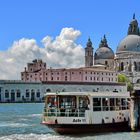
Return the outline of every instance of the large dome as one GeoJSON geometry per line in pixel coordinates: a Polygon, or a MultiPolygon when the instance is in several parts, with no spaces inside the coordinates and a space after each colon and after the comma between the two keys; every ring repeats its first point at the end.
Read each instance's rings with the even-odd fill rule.
{"type": "Polygon", "coordinates": [[[104,36],[103,40],[102,38],[99,46],[100,47],[96,50],[94,58],[97,60],[98,59],[114,59],[114,53],[110,47],[108,47],[107,41],[105,35],[104,36]]]}
{"type": "Polygon", "coordinates": [[[125,51],[129,51],[140,52],[140,36],[136,35],[129,35],[125,37],[119,44],[117,48],[117,52],[125,51]]]}
{"type": "Polygon", "coordinates": [[[140,34],[137,20],[135,19],[135,15],[134,13],[133,18],[130,23],[129,26],[128,30],[127,35],[119,44],[117,48],[117,53],[121,52],[130,51],[136,52],[140,52],[140,34]]]}
{"type": "Polygon", "coordinates": [[[102,48],[98,48],[95,53],[95,57],[94,55],[95,59],[114,59],[114,53],[111,48],[107,47],[100,47],[102,48]]]}

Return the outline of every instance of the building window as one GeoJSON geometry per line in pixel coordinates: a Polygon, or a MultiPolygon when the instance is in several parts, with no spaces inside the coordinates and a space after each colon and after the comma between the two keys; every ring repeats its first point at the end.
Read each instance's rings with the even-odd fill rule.
{"type": "Polygon", "coordinates": [[[81,74],[81,72],[78,73],[81,74]]]}
{"type": "Polygon", "coordinates": [[[74,74],[74,72],[71,73],[74,74]]]}
{"type": "Polygon", "coordinates": [[[17,97],[20,98],[21,97],[21,93],[20,90],[17,90],[17,97]]]}
{"type": "Polygon", "coordinates": [[[57,72],[57,75],[59,75],[59,72],[57,72]]]}
{"type": "Polygon", "coordinates": [[[121,63],[121,71],[125,70],[124,69],[124,65],[122,61],[121,63]]]}
{"type": "Polygon", "coordinates": [[[47,73],[46,74],[47,76],[47,73]]]}
{"type": "Polygon", "coordinates": [[[90,77],[91,82],[92,81],[92,77],[90,77]]]}
{"type": "Polygon", "coordinates": [[[57,77],[57,80],[59,80],[59,77],[57,77]]]}
{"type": "Polygon", "coordinates": [[[103,77],[102,80],[103,82],[103,77]]]}
{"type": "Polygon", "coordinates": [[[86,75],[85,80],[87,80],[87,76],[86,75]]]}
{"type": "Polygon", "coordinates": [[[52,82],[53,81],[53,77],[51,77],[52,82]]]}
{"type": "Polygon", "coordinates": [[[30,93],[28,89],[26,91],[26,97],[29,97],[29,93],[30,93]]]}
{"type": "Polygon", "coordinates": [[[41,91],[37,90],[36,98],[37,96],[39,99],[40,95],[40,92],[41,91]]]}
{"type": "Polygon", "coordinates": [[[67,72],[64,73],[67,75],[67,72]]]}
{"type": "Polygon", "coordinates": [[[134,70],[137,71],[137,64],[138,63],[134,62],[134,70]]]}
{"type": "Polygon", "coordinates": [[[51,92],[51,89],[46,89],[46,92],[51,92]]]}
{"type": "Polygon", "coordinates": [[[5,98],[9,98],[9,91],[7,90],[5,90],[5,98]]]}
{"type": "Polygon", "coordinates": [[[109,62],[105,61],[105,65],[108,65],[108,63],[109,62]]]}
{"type": "Polygon", "coordinates": [[[67,81],[67,76],[65,76],[65,81],[67,81]]]}

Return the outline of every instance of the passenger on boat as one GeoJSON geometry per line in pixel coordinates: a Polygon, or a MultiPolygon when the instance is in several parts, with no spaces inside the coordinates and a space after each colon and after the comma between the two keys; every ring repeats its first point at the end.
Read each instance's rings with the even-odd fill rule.
{"type": "Polygon", "coordinates": [[[65,105],[63,99],[61,99],[60,102],[60,114],[61,116],[65,116],[65,105]]]}

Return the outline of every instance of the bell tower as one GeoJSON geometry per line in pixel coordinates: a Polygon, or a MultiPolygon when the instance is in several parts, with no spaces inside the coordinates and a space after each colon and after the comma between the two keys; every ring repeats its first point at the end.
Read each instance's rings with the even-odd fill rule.
{"type": "Polygon", "coordinates": [[[91,38],[89,38],[86,45],[85,52],[85,67],[89,67],[93,66],[93,50],[92,43],[90,39],[91,38]]]}

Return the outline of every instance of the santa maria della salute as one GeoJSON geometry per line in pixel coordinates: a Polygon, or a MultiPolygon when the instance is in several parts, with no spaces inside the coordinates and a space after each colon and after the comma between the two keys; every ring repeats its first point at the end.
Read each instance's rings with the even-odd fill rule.
{"type": "Polygon", "coordinates": [[[110,48],[105,35],[103,36],[97,49],[98,50],[94,50],[93,45],[94,44],[89,37],[85,48],[85,66],[76,68],[59,68],[55,69],[47,66],[46,62],[42,62],[44,61],[35,59],[30,64],[29,62],[22,73],[21,71],[21,80],[0,80],[0,102],[34,102],[38,102],[42,101],[42,98],[46,92],[66,91],[93,91],[97,92],[102,91],[107,91],[120,92],[124,90],[124,82],[123,84],[118,81],[118,74],[124,74],[131,82],[135,91],[139,94],[140,88],[140,33],[137,19],[136,19],[134,14],[129,24],[127,34],[118,44],[116,49],[116,53],[110,48]]]}

